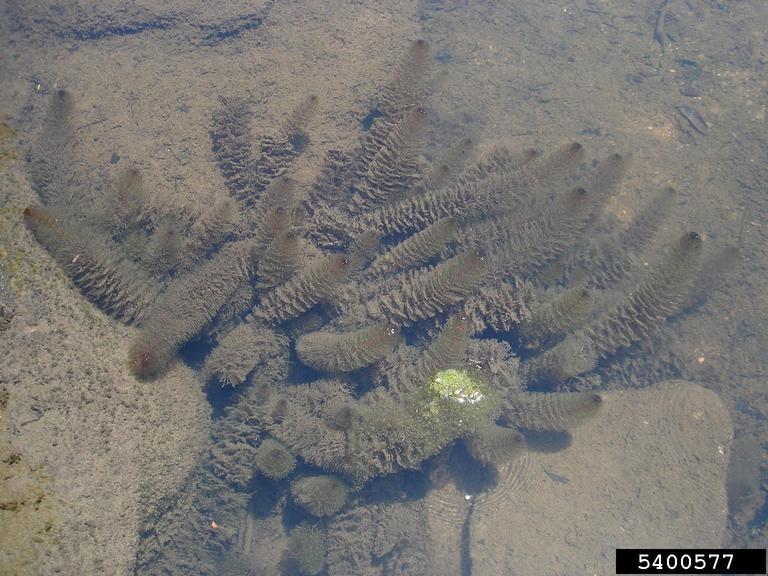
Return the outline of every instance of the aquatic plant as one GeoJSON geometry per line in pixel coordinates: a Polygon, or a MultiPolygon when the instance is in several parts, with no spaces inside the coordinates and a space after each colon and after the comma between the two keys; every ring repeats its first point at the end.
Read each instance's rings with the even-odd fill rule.
{"type": "Polygon", "coordinates": [[[497,425],[493,423],[487,423],[480,427],[467,443],[467,449],[470,455],[478,461],[486,465],[497,467],[515,459],[525,451],[525,438],[517,429],[497,425]]]}
{"type": "Polygon", "coordinates": [[[326,537],[322,530],[314,526],[308,525],[300,525],[293,530],[290,536],[286,553],[289,566],[294,565],[301,574],[312,576],[321,572],[325,564],[326,537]]]}
{"type": "MultiPolygon", "coordinates": [[[[317,98],[309,95],[257,146],[250,141],[250,104],[242,98],[223,98],[212,115],[211,146],[229,196],[193,222],[181,226],[148,213],[139,171],[131,168],[107,187],[110,207],[81,201],[89,192],[77,170],[72,97],[63,90],[53,95],[40,142],[31,153],[30,174],[43,204],[25,210],[26,225],[88,299],[119,320],[138,325],[138,334],[126,347],[129,368],[137,378],[150,379],[162,373],[191,339],[210,345],[202,375],[208,385],[234,387],[223,415],[213,423],[211,445],[177,510],[165,511],[166,524],[144,534],[136,570],[149,575],[183,567],[186,574],[205,573],[233,553],[254,486],[271,482],[277,495],[290,489],[294,502],[316,517],[334,515],[376,478],[417,469],[459,440],[482,467],[499,466],[525,451],[521,430],[565,430],[596,414],[602,402],[598,393],[561,391],[568,379],[591,370],[636,343],[684,306],[699,271],[703,239],[687,231],[647,269],[636,264],[659,230],[660,210],[647,209],[619,242],[606,240],[604,205],[618,190],[628,162],[619,153],[608,156],[591,172],[583,168],[585,148],[572,141],[547,154],[498,148],[468,167],[473,143],[462,139],[430,168],[421,153],[430,113],[424,105],[431,89],[431,57],[426,42],[416,41],[376,100],[374,120],[355,151],[329,151],[324,171],[304,196],[287,175],[293,160],[306,149],[317,98]],[[210,531],[208,543],[196,551],[189,524],[210,531]]],[[[324,560],[296,556],[305,540],[319,541],[323,528],[295,528],[289,554],[306,574],[321,571],[324,560]]],[[[659,200],[668,207],[675,195],[664,190],[659,200]]]]}
{"type": "Polygon", "coordinates": [[[354,331],[343,333],[335,333],[319,331],[301,336],[296,343],[296,350],[301,361],[306,365],[316,369],[328,372],[349,372],[370,365],[386,356],[399,341],[399,329],[395,326],[381,323],[368,326],[354,331]]]}
{"type": "Polygon", "coordinates": [[[308,512],[314,516],[320,517],[333,515],[343,507],[347,499],[348,487],[336,477],[329,475],[308,476],[297,479],[292,485],[292,494],[295,501],[308,512]]]}
{"type": "Polygon", "coordinates": [[[276,480],[281,480],[290,474],[296,466],[296,460],[286,448],[280,443],[271,439],[265,439],[254,452],[254,463],[256,468],[269,479],[276,480]]]}

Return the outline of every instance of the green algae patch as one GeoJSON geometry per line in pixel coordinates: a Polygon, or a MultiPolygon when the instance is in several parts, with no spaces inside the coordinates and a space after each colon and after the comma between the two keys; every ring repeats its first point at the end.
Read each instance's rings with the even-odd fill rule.
{"type": "Polygon", "coordinates": [[[474,405],[486,400],[489,393],[489,386],[484,380],[466,371],[454,369],[445,369],[437,372],[433,378],[429,383],[429,390],[440,398],[452,400],[460,404],[474,405]]]}
{"type": "Polygon", "coordinates": [[[486,379],[474,372],[457,369],[445,369],[437,372],[426,384],[418,396],[423,396],[422,403],[416,410],[414,416],[443,446],[458,438],[471,436],[480,427],[493,419],[499,405],[498,395],[494,393],[486,379]]]}

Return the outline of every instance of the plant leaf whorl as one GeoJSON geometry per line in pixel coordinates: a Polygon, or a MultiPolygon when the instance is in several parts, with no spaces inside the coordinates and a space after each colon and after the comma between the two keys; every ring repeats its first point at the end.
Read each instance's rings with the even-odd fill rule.
{"type": "Polygon", "coordinates": [[[24,210],[24,221],[40,244],[44,246],[88,299],[112,316],[127,323],[134,323],[142,319],[158,289],[153,280],[131,262],[110,250],[107,241],[103,239],[103,243],[97,243],[95,234],[70,226],[64,219],[59,219],[42,207],[30,206],[24,210]]]}
{"type": "Polygon", "coordinates": [[[253,245],[247,240],[228,245],[215,256],[199,267],[173,283],[149,308],[140,326],[141,331],[129,350],[129,367],[136,377],[146,378],[155,376],[167,365],[179,347],[195,335],[212,320],[219,310],[239,288],[243,280],[250,276],[250,253],[253,245]]]}
{"type": "Polygon", "coordinates": [[[407,276],[402,286],[381,296],[369,309],[374,316],[382,317],[400,325],[404,325],[436,316],[464,300],[484,280],[488,273],[488,261],[474,250],[459,254],[426,271],[419,270],[407,276]]]}
{"type": "Polygon", "coordinates": [[[400,340],[400,331],[396,326],[380,323],[350,332],[336,333],[325,331],[314,332],[303,336],[296,342],[296,350],[301,361],[305,364],[315,369],[327,372],[349,372],[369,365],[379,360],[389,353],[400,340]]]}

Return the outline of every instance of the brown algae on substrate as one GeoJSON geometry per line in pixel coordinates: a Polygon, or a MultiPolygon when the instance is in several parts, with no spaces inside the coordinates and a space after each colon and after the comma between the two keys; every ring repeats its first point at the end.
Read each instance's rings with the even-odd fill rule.
{"type": "Polygon", "coordinates": [[[59,509],[62,504],[57,502],[51,491],[51,482],[41,467],[33,465],[24,454],[11,445],[7,429],[8,419],[6,414],[9,398],[8,390],[0,387],[0,551],[0,573],[21,576],[38,574],[37,568],[40,558],[46,556],[55,545],[60,524],[59,509]]]}

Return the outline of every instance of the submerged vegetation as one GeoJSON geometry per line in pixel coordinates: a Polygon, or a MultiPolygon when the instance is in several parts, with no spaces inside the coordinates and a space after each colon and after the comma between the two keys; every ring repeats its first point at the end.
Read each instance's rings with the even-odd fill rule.
{"type": "MultiPolygon", "coordinates": [[[[310,95],[256,147],[251,140],[249,102],[239,98],[222,98],[212,117],[212,149],[229,195],[198,218],[161,219],[148,210],[140,171],[130,167],[98,198],[77,168],[72,95],[62,90],[53,95],[41,138],[31,154],[30,175],[42,202],[25,210],[26,225],[88,299],[117,319],[139,327],[134,341],[126,344],[127,366],[138,379],[155,379],[193,338],[211,346],[201,376],[209,386],[232,388],[227,409],[212,424],[211,445],[174,508],[158,511],[143,535],[135,569],[141,574],[213,574],[226,565],[232,574],[262,573],[266,561],[250,553],[244,526],[281,513],[292,530],[285,549],[284,570],[310,574],[350,574],[363,568],[353,544],[339,545],[337,525],[365,534],[371,521],[356,508],[370,485],[398,473],[417,470],[458,441],[480,469],[492,470],[525,452],[525,431],[567,430],[598,412],[602,398],[594,391],[568,391],[567,383],[648,337],[652,330],[686,305],[702,265],[703,240],[696,232],[684,231],[647,267],[653,243],[675,195],[665,189],[626,231],[614,232],[604,206],[619,189],[628,162],[616,153],[584,169],[585,147],[569,142],[546,154],[500,148],[473,162],[473,142],[464,139],[428,165],[422,151],[428,124],[432,57],[426,42],[416,41],[377,98],[375,120],[355,151],[330,150],[323,173],[305,194],[288,175],[293,159],[307,147],[317,98],[310,95]]],[[[427,573],[423,550],[413,557],[393,542],[375,554],[414,573],[427,573]]]]}

